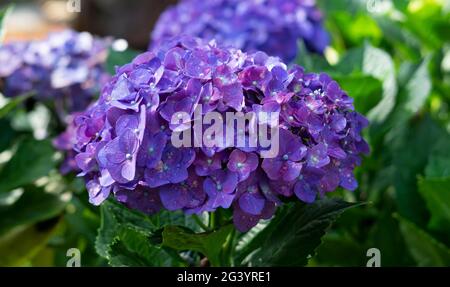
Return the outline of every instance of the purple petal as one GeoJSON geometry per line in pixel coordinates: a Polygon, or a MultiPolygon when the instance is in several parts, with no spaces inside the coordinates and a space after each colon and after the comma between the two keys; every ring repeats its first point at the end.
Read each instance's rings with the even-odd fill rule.
{"type": "Polygon", "coordinates": [[[302,180],[300,180],[295,184],[294,188],[294,192],[298,198],[304,202],[309,203],[311,203],[315,201],[316,196],[316,192],[309,184],[302,180]]]}
{"type": "Polygon", "coordinates": [[[358,186],[358,184],[353,174],[353,171],[350,169],[344,169],[341,171],[340,180],[340,186],[341,186],[345,189],[352,191],[354,191],[358,186]]]}
{"type": "Polygon", "coordinates": [[[249,193],[244,193],[239,199],[239,205],[242,210],[247,213],[254,215],[259,215],[262,211],[264,207],[265,203],[265,200],[261,195],[249,193]]]}
{"type": "Polygon", "coordinates": [[[320,143],[309,149],[307,156],[307,162],[310,167],[320,168],[330,163],[330,158],[328,157],[327,150],[326,146],[322,143],[320,143]]]}
{"type": "Polygon", "coordinates": [[[171,211],[175,211],[176,210],[181,209],[187,204],[188,200],[188,195],[186,191],[182,188],[178,186],[171,185],[167,185],[160,188],[160,195],[161,201],[164,207],[169,210],[171,211]]]}

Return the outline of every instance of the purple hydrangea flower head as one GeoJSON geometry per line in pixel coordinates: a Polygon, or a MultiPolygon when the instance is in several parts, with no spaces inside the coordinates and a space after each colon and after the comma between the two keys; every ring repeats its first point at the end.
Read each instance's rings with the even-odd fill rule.
{"type": "MultiPolygon", "coordinates": [[[[238,48],[247,52],[262,51],[270,55],[279,57],[286,62],[291,62],[297,55],[297,41],[301,39],[311,52],[322,53],[329,42],[329,37],[323,26],[321,13],[317,8],[314,0],[211,0],[207,1],[181,0],[177,5],[169,8],[162,14],[155,27],[151,36],[154,46],[165,39],[182,34],[202,38],[208,40],[215,39],[221,44],[238,48]]],[[[195,61],[200,65],[192,66],[188,73],[203,73],[208,76],[208,68],[205,61],[199,61],[199,57],[194,54],[188,61],[195,61]]]]}
{"type": "Polygon", "coordinates": [[[32,91],[36,93],[36,97],[40,100],[49,100],[54,102],[55,107],[60,116],[64,116],[71,112],[84,110],[92,101],[95,96],[100,92],[101,86],[109,78],[104,65],[108,52],[110,40],[97,38],[86,32],[79,33],[71,30],[50,33],[47,39],[27,42],[14,42],[5,44],[0,47],[0,86],[5,96],[12,97],[32,91]]]}
{"type": "MultiPolygon", "coordinates": [[[[361,163],[361,154],[370,152],[360,133],[369,122],[354,110],[351,98],[326,74],[307,73],[299,66],[289,68],[277,58],[267,56],[264,52],[245,53],[237,49],[224,47],[214,42],[183,36],[163,42],[157,49],[140,55],[127,65],[118,68],[115,76],[104,86],[100,98],[82,113],[75,116],[68,131],[73,137],[66,137],[74,148],[76,162],[86,180],[91,202],[98,205],[109,196],[131,208],[151,214],[162,209],[183,211],[188,214],[213,212],[219,208],[232,208],[233,221],[238,230],[245,232],[262,220],[271,218],[277,207],[282,204],[282,198],[295,197],[307,204],[340,187],[350,190],[357,189],[357,183],[352,170],[361,163]],[[279,152],[272,158],[263,157],[264,147],[212,146],[177,146],[172,139],[181,131],[195,133],[197,117],[208,116],[208,112],[215,112],[220,115],[254,112],[259,126],[278,126],[279,152]],[[262,116],[264,111],[279,113],[279,122],[274,122],[262,116]],[[179,112],[185,116],[178,118],[179,112]],[[180,119],[180,124],[172,119],[180,119]]],[[[247,129],[238,129],[247,139],[251,137],[247,129]]],[[[210,124],[204,123],[200,130],[206,132],[210,124]]]]}

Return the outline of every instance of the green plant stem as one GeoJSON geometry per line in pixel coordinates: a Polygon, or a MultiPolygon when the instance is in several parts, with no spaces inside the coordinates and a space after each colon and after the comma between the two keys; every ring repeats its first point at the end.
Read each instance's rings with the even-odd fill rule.
{"type": "Polygon", "coordinates": [[[221,266],[224,267],[232,267],[234,264],[233,255],[236,230],[237,229],[233,228],[227,238],[227,240],[223,246],[221,262],[221,266]]]}
{"type": "Polygon", "coordinates": [[[210,230],[214,230],[216,227],[216,216],[215,212],[210,212],[209,215],[209,228],[210,230]]]}

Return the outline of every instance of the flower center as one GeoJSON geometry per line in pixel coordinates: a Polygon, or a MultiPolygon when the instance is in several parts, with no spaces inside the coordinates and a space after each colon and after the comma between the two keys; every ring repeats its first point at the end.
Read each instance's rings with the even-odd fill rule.
{"type": "Polygon", "coordinates": [[[282,158],[285,162],[286,161],[289,159],[289,155],[288,154],[284,154],[282,158]]]}

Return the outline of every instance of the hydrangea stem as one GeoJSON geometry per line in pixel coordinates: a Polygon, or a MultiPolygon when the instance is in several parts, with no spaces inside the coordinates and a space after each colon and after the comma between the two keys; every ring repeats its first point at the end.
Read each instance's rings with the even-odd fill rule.
{"type": "Polygon", "coordinates": [[[233,228],[227,238],[222,250],[221,263],[222,267],[233,267],[234,265],[233,255],[234,247],[235,240],[236,230],[237,229],[233,228]]]}
{"type": "Polygon", "coordinates": [[[210,212],[209,215],[209,229],[214,230],[217,226],[217,220],[215,212],[210,212]]]}

